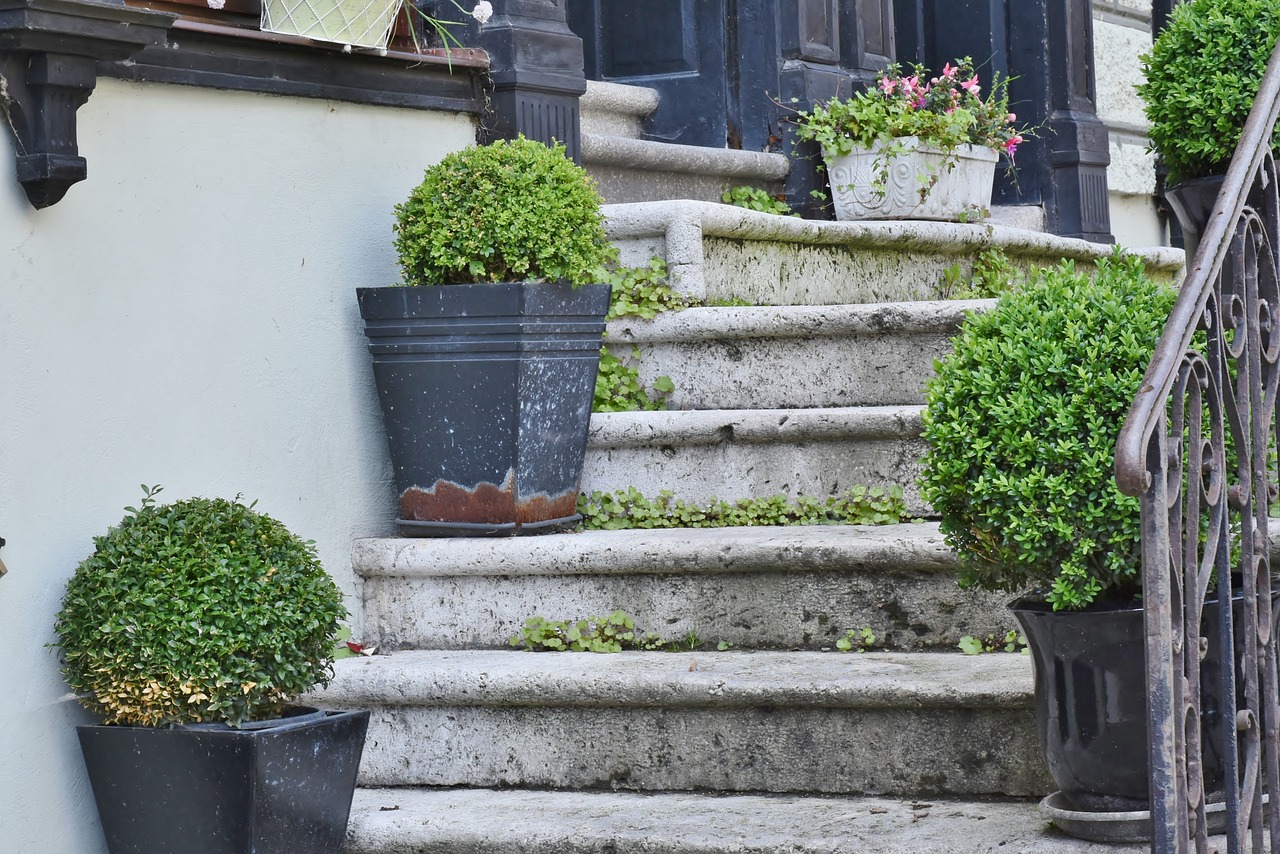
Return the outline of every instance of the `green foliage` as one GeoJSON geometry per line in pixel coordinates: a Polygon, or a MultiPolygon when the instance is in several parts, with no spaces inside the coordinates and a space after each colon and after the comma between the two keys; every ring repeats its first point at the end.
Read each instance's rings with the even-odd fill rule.
{"type": "Polygon", "coordinates": [[[942,533],[961,556],[962,585],[1013,592],[1035,587],[1055,609],[1079,609],[1101,595],[1119,597],[1135,594],[1139,584],[1139,500],[1120,494],[1112,476],[1116,436],[1139,385],[1176,294],[1146,277],[1140,259],[1119,254],[1099,261],[1092,276],[1069,263],[1033,273],[1020,288],[1002,297],[992,312],[970,315],[950,357],[937,365],[936,376],[927,384],[923,434],[929,445],[921,479],[922,493],[940,515],[942,533]]]}
{"type": "Polygon", "coordinates": [[[69,583],[55,625],[66,681],[83,704],[107,723],[158,726],[177,723],[242,721],[277,716],[292,698],[329,678],[339,623],[346,615],[340,593],[319,562],[313,545],[294,536],[279,522],[235,500],[195,498],[160,506],[154,499],[160,488],[144,488],[145,499],[104,535],[94,538],[94,552],[80,564],[69,583]]]}
{"type": "Polygon", "coordinates": [[[606,319],[612,320],[624,317],[636,317],[644,319],[652,319],[662,312],[687,308],[691,304],[687,298],[675,292],[669,285],[666,262],[654,256],[645,267],[614,267],[600,280],[611,285],[610,307],[606,319]]]}
{"type": "Polygon", "coordinates": [[[642,356],[638,348],[632,348],[631,363],[618,359],[607,346],[602,348],[599,369],[597,374],[593,412],[655,411],[666,409],[666,398],[673,392],[675,387],[673,381],[665,375],[658,377],[651,388],[646,389],[640,381],[638,368],[633,364],[642,356]]]}
{"type": "Polygon", "coordinates": [[[890,66],[872,86],[846,100],[834,99],[797,115],[799,138],[818,142],[827,156],[848,154],[856,148],[869,149],[876,141],[887,142],[898,137],[916,137],[923,143],[953,154],[961,145],[973,144],[1006,151],[1010,156],[1029,131],[1016,129],[1008,108],[1007,79],[996,78],[986,99],[981,96],[971,59],[967,57],[947,66],[935,77],[923,66],[915,65],[907,76],[898,65],[890,66]]]}
{"type": "MultiPolygon", "coordinates": [[[[612,267],[603,280],[611,285],[611,300],[607,320],[625,317],[651,319],[663,312],[687,308],[690,302],[669,287],[665,261],[654,256],[645,267],[612,267]]],[[[606,345],[602,350],[593,406],[594,412],[653,411],[666,409],[666,398],[675,390],[674,382],[665,375],[657,378],[651,388],[647,389],[640,382],[637,364],[642,353],[633,346],[629,359],[621,359],[606,345]]]]}
{"type": "Polygon", "coordinates": [[[406,202],[396,206],[395,243],[406,285],[532,280],[567,281],[577,284],[599,281],[613,252],[605,236],[598,192],[586,172],[565,157],[563,146],[552,148],[522,137],[454,152],[426,170],[423,182],[413,190],[406,202]]]}
{"type": "Polygon", "coordinates": [[[736,186],[722,193],[722,202],[750,210],[778,215],[798,217],[800,215],[793,212],[785,200],[772,196],[764,190],[747,186],[736,186]]]}
{"type": "MultiPolygon", "coordinates": [[[[1193,0],[1175,6],[1166,26],[1142,60],[1145,81],[1136,87],[1144,102],[1152,147],[1160,153],[1173,183],[1225,172],[1259,87],[1272,47],[1280,36],[1280,5],[1272,0],[1193,0]]],[[[1280,127],[1273,138],[1273,147],[1280,144],[1280,127]]]]}
{"type": "Polygon", "coordinates": [[[837,640],[835,645],[838,650],[846,652],[855,650],[860,653],[872,648],[876,644],[877,638],[872,629],[868,627],[855,630],[848,630],[845,636],[837,640]]]}
{"type": "Polygon", "coordinates": [[[961,264],[952,265],[944,269],[937,293],[939,299],[969,299],[996,298],[1017,288],[1025,278],[1024,274],[1014,266],[1003,249],[997,246],[992,246],[980,252],[967,273],[961,264]]]}
{"type": "Polygon", "coordinates": [[[583,515],[583,527],[594,530],[612,530],[630,528],[706,528],[740,526],[806,525],[829,524],[872,525],[899,523],[908,517],[900,488],[892,485],[886,489],[857,486],[851,489],[842,496],[823,499],[801,496],[793,502],[781,495],[733,501],[713,500],[706,505],[696,505],[674,497],[670,491],[661,491],[655,499],[647,499],[635,487],[612,493],[595,492],[579,497],[577,511],[583,515]]]}
{"type": "Polygon", "coordinates": [[[1010,653],[1019,652],[1023,654],[1029,654],[1026,637],[1015,630],[1010,630],[1002,636],[990,635],[980,639],[968,635],[961,637],[957,647],[964,653],[968,655],[974,655],[990,652],[1002,651],[1010,653]]]}
{"type": "Polygon", "coordinates": [[[539,616],[529,617],[520,631],[508,641],[510,646],[533,651],[564,651],[610,653],[632,650],[661,650],[665,645],[655,633],[642,633],[636,629],[634,619],[624,611],[616,610],[607,617],[595,616],[577,620],[548,620],[539,616]]]}

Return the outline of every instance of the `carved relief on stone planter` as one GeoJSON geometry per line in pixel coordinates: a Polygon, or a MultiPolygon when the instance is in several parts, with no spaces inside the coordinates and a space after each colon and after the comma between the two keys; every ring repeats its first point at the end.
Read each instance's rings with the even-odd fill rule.
{"type": "Polygon", "coordinates": [[[857,150],[847,155],[825,157],[836,215],[838,220],[899,219],[960,220],[990,208],[997,152],[981,146],[966,145],[947,155],[937,149],[917,147],[914,136],[894,139],[892,147],[879,142],[871,149],[857,150]]]}

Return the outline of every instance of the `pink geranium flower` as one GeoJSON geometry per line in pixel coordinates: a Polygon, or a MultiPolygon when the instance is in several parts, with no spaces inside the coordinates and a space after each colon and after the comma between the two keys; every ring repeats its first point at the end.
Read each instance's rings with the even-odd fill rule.
{"type": "Polygon", "coordinates": [[[891,95],[895,90],[897,85],[897,81],[888,77],[882,77],[879,83],[879,87],[885,95],[891,95]]]}
{"type": "Polygon", "coordinates": [[[958,84],[975,97],[979,95],[980,87],[978,80],[978,76],[976,74],[967,81],[962,81],[958,84]]]}
{"type": "Polygon", "coordinates": [[[951,78],[957,70],[957,68],[948,62],[944,66],[941,73],[941,78],[951,78]]]}

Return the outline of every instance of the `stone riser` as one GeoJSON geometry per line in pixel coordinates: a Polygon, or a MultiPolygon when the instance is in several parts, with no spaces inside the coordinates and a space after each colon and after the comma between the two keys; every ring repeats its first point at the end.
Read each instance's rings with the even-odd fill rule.
{"type": "Polygon", "coordinates": [[[788,792],[817,794],[998,795],[1034,796],[1049,791],[1029,697],[1029,660],[1017,655],[962,656],[958,655],[771,653],[414,653],[340,663],[334,685],[309,700],[328,706],[371,706],[373,711],[361,772],[363,786],[509,786],[648,791],[788,792]]]}
{"type": "Polygon", "coordinates": [[[827,794],[954,795],[1043,795],[1047,789],[1031,711],[948,710],[936,711],[759,708],[722,710],[643,709],[505,709],[443,707],[378,709],[371,721],[359,783],[374,786],[508,786],[602,790],[756,792],[827,794]],[[931,744],[929,763],[921,762],[920,744],[931,744]],[[850,742],[860,742],[862,749],[852,753],[850,742]]]}
{"type": "Polygon", "coordinates": [[[990,300],[892,304],[877,306],[694,308],[645,321],[628,318],[610,323],[607,340],[615,356],[630,359],[639,351],[638,365],[642,382],[650,386],[658,376],[671,376],[676,388],[667,401],[671,409],[738,409],[873,406],[924,403],[924,382],[933,375],[934,361],[946,355],[967,311],[987,309],[990,300]]]}
{"type": "Polygon", "coordinates": [[[608,614],[619,608],[635,617],[638,627],[670,641],[683,641],[692,632],[709,649],[724,641],[739,649],[829,649],[851,629],[871,628],[876,637],[875,649],[955,648],[962,636],[1002,635],[1016,624],[1004,605],[1009,595],[958,590],[954,574],[927,572],[789,572],[782,566],[773,572],[676,574],[374,578],[365,583],[365,641],[386,649],[451,649],[504,648],[531,615],[561,620],[608,614]]]}
{"type": "Polygon", "coordinates": [[[706,410],[601,414],[593,415],[581,488],[583,492],[611,492],[634,487],[652,499],[663,489],[686,501],[704,503],[714,498],[729,500],[776,495],[825,497],[842,494],[853,486],[901,486],[909,514],[929,515],[916,485],[925,444],[920,438],[920,407],[899,407],[797,410],[706,410]]]}

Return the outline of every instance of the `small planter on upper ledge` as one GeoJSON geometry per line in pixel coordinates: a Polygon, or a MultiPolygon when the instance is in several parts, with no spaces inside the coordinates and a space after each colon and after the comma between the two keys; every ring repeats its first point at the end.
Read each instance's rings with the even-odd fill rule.
{"type": "Polygon", "coordinates": [[[397,210],[396,244],[407,287],[358,289],[400,502],[400,529],[407,536],[503,535],[555,530],[580,520],[576,507],[610,290],[606,284],[580,284],[597,278],[609,253],[597,191],[585,172],[566,158],[563,150],[522,138],[456,152],[428,170],[423,182],[397,210]]]}
{"type": "Polygon", "coordinates": [[[935,78],[920,65],[907,77],[894,65],[871,88],[845,101],[835,99],[798,115],[800,139],[817,141],[822,147],[836,215],[839,220],[892,219],[919,219],[960,221],[984,215],[990,206],[995,167],[1002,152],[1011,160],[1028,131],[1015,128],[1015,116],[1008,112],[1007,80],[998,80],[985,101],[969,58],[948,65],[935,78]]]}
{"type": "MultiPolygon", "coordinates": [[[[1136,88],[1145,105],[1151,143],[1168,171],[1169,186],[1164,193],[1183,230],[1189,262],[1208,221],[1280,31],[1280,19],[1271,0],[1196,0],[1176,6],[1149,53],[1142,57],[1144,80],[1136,88]]],[[[1262,198],[1250,198],[1249,205],[1261,209],[1262,198]]]]}
{"type": "MultiPolygon", "coordinates": [[[[398,18],[403,18],[403,23],[412,35],[412,25],[415,19],[434,31],[446,47],[458,44],[447,23],[424,13],[414,4],[399,0],[262,0],[260,28],[264,31],[309,38],[313,40],[378,50],[386,50],[398,18]]],[[[481,24],[487,22],[493,13],[490,2],[478,2],[470,13],[481,24]]]]}

